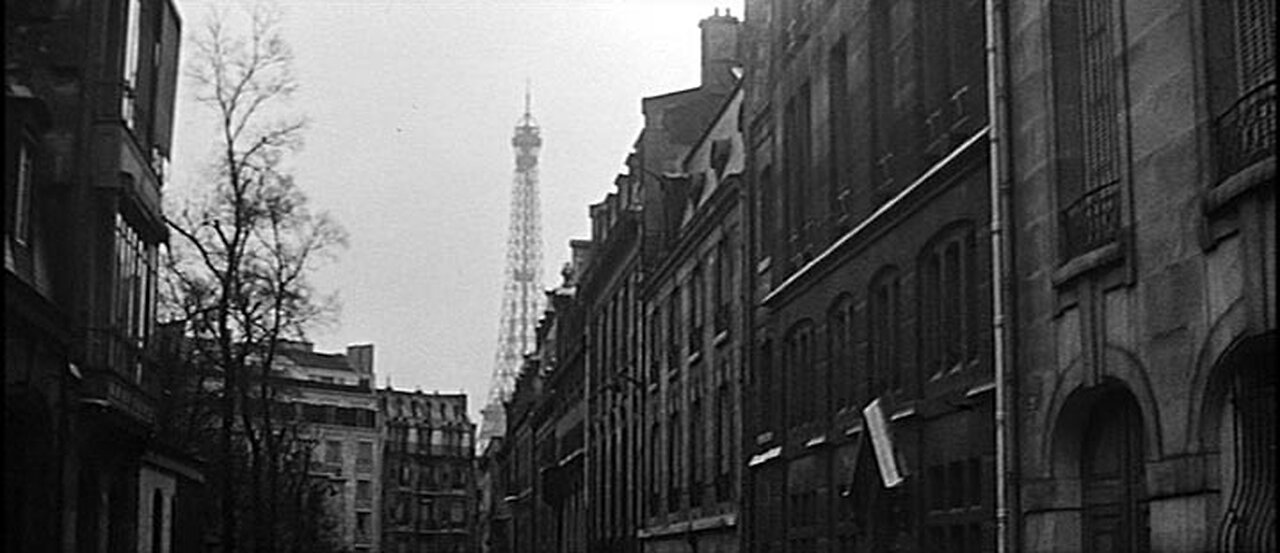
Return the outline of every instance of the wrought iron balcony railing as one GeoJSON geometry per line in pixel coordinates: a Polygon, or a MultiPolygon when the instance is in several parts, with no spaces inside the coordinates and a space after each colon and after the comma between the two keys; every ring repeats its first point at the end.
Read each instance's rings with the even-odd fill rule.
{"type": "Polygon", "coordinates": [[[1217,165],[1215,184],[1219,184],[1231,176],[1259,161],[1274,155],[1276,146],[1276,81],[1272,79],[1256,87],[1243,95],[1231,107],[1214,121],[1213,136],[1217,165]]]}
{"type": "Polygon", "coordinates": [[[1121,203],[1119,193],[1119,182],[1115,181],[1086,192],[1060,212],[1060,239],[1064,259],[1071,259],[1114,241],[1118,238],[1121,222],[1121,203]]]}

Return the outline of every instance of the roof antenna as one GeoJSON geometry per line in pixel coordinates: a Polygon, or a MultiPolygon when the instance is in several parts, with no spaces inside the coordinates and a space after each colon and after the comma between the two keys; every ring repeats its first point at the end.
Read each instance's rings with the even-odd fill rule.
{"type": "Polygon", "coordinates": [[[531,81],[527,76],[526,80],[525,103],[525,114],[526,116],[531,114],[531,81]]]}

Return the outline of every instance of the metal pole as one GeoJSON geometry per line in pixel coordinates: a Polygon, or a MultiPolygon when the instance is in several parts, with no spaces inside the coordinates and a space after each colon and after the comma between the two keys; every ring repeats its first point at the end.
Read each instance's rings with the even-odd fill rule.
{"type": "Polygon", "coordinates": [[[1017,520],[1017,454],[1015,413],[1016,399],[1016,386],[1013,351],[1012,308],[1012,251],[1008,240],[1010,220],[1009,196],[1011,192],[1008,74],[1007,4],[1002,0],[985,0],[988,106],[991,123],[989,127],[991,219],[990,223],[992,256],[994,368],[995,376],[996,492],[996,552],[1009,553],[1018,549],[1019,524],[1017,520]]]}

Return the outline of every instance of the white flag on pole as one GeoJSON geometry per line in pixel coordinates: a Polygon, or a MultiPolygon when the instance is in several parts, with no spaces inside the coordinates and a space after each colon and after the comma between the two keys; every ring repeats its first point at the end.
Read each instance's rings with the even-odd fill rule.
{"type": "Polygon", "coordinates": [[[885,487],[892,488],[900,484],[903,480],[897,464],[897,457],[883,411],[880,398],[876,398],[863,409],[863,414],[873,447],[880,473],[885,487]]]}

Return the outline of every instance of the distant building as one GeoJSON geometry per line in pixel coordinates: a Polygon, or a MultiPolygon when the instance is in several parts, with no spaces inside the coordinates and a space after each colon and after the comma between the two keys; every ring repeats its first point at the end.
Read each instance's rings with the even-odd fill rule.
{"type": "Polygon", "coordinates": [[[451,394],[412,392],[384,388],[377,391],[377,405],[381,414],[382,500],[384,517],[380,527],[382,551],[386,553],[420,553],[431,552],[470,553],[476,550],[476,521],[477,495],[474,452],[475,424],[467,417],[467,397],[463,394],[451,394]]]}
{"type": "Polygon", "coordinates": [[[287,382],[288,393],[306,427],[307,439],[315,444],[310,463],[312,477],[328,481],[331,491],[330,513],[337,519],[340,541],[355,552],[380,552],[380,521],[382,516],[381,469],[381,437],[378,425],[378,403],[374,392],[373,345],[349,345],[345,354],[315,352],[311,343],[303,342],[281,342],[274,368],[287,382]]]}
{"type": "Polygon", "coordinates": [[[510,511],[505,498],[506,489],[502,448],[505,438],[501,436],[494,436],[477,458],[476,477],[476,495],[477,499],[476,518],[476,529],[477,549],[478,553],[504,553],[512,550],[508,528],[510,524],[510,511]]]}
{"type": "Polygon", "coordinates": [[[4,394],[5,452],[5,551],[134,551],[159,553],[200,550],[203,535],[193,512],[199,502],[190,498],[202,480],[198,464],[156,437],[169,367],[161,366],[155,300],[158,247],[167,241],[161,198],[170,154],[182,21],[169,0],[122,0],[95,2],[16,1],[5,4],[4,394]]]}

